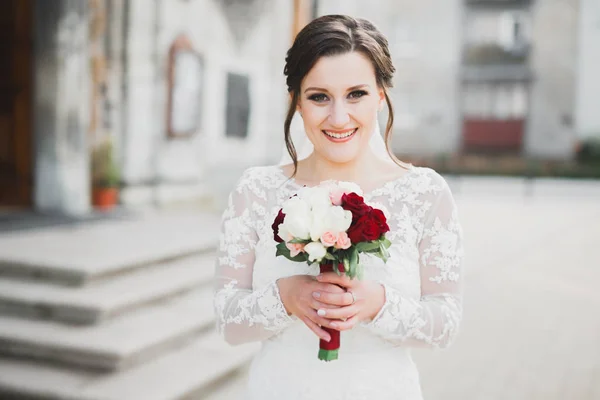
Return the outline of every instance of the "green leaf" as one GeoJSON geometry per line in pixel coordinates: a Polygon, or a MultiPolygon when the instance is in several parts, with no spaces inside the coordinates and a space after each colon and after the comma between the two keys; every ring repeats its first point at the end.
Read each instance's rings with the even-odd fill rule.
{"type": "Polygon", "coordinates": [[[350,260],[349,265],[350,263],[349,277],[352,278],[356,276],[356,273],[358,261],[358,251],[355,247],[350,256],[350,260]]]}
{"type": "Polygon", "coordinates": [[[355,247],[355,249],[361,252],[365,252],[369,251],[373,249],[378,249],[380,245],[379,246],[379,241],[372,241],[370,242],[362,242],[358,243],[355,247]]]}
{"type": "Polygon", "coordinates": [[[391,242],[389,239],[385,238],[382,241],[382,242],[386,249],[390,247],[392,243],[391,242]]]}
{"type": "Polygon", "coordinates": [[[387,261],[389,257],[389,253],[383,243],[381,243],[380,246],[381,258],[385,261],[383,262],[387,262],[387,261]]]}
{"type": "Polygon", "coordinates": [[[276,256],[281,256],[281,255],[285,256],[287,252],[288,256],[289,254],[289,250],[286,246],[285,243],[279,243],[276,247],[277,249],[276,256]]]}
{"type": "Polygon", "coordinates": [[[350,271],[351,270],[350,261],[346,256],[343,260],[344,268],[347,275],[350,271]]]}
{"type": "Polygon", "coordinates": [[[298,238],[294,238],[294,239],[288,241],[288,243],[295,244],[306,244],[310,243],[310,240],[298,238]]]}
{"type": "Polygon", "coordinates": [[[328,252],[327,252],[325,256],[325,259],[332,261],[335,261],[336,259],[335,257],[328,252]]]}
{"type": "Polygon", "coordinates": [[[306,253],[301,253],[294,257],[291,257],[291,255],[290,251],[286,246],[284,242],[280,243],[276,246],[277,250],[276,252],[276,256],[283,256],[288,259],[295,262],[306,262],[308,259],[308,254],[306,253]]]}

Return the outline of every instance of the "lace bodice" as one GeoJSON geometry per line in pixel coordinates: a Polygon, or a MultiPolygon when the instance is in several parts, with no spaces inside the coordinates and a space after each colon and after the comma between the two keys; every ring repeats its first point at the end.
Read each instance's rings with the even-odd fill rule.
{"type": "MultiPolygon", "coordinates": [[[[349,357],[380,353],[391,363],[397,363],[400,356],[391,359],[389,349],[406,349],[413,346],[442,348],[448,346],[457,334],[462,315],[462,263],[463,257],[462,232],[454,199],[444,178],[430,168],[414,167],[399,178],[364,194],[365,202],[383,210],[387,217],[390,230],[387,236],[392,243],[388,263],[374,256],[362,253],[360,261],[365,267],[364,278],[380,282],[385,290],[385,303],[372,321],[362,321],[352,330],[342,332],[340,360],[330,363],[315,363],[319,338],[295,316],[288,316],[280,297],[277,279],[298,274],[318,275],[319,266],[293,262],[281,257],[275,257],[276,245],[270,228],[283,202],[301,187],[293,180],[288,180],[279,166],[251,167],[245,170],[228,199],[228,205],[223,214],[219,248],[216,265],[214,306],[217,320],[217,331],[232,345],[256,341],[263,341],[262,364],[266,369],[267,353],[308,354],[304,367],[313,369],[324,368],[344,373],[344,353],[349,357]]],[[[391,385],[387,393],[391,393],[398,384],[398,377],[380,383],[378,390],[387,384],[391,385]]],[[[260,379],[259,367],[255,359],[254,383],[260,379]]],[[[359,393],[365,387],[356,387],[353,393],[359,393]]],[[[265,389],[260,389],[264,398],[269,398],[265,389]]],[[[410,366],[412,362],[407,355],[406,362],[410,366]]],[[[402,398],[418,399],[420,395],[402,398]]],[[[377,364],[386,364],[382,357],[377,364]]],[[[285,398],[313,398],[291,396],[285,398]]]]}

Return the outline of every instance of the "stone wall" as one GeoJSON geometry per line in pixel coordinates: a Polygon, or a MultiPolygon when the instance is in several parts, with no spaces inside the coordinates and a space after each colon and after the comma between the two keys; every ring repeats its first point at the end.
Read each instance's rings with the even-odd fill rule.
{"type": "Polygon", "coordinates": [[[272,162],[278,158],[283,141],[283,122],[286,103],[286,96],[283,72],[285,53],[291,42],[290,31],[292,16],[291,3],[271,0],[255,0],[251,2],[207,0],[201,1],[131,0],[129,13],[129,35],[127,40],[126,101],[127,115],[123,137],[124,160],[123,169],[125,187],[122,193],[123,203],[133,205],[170,203],[198,198],[229,184],[245,166],[272,162]],[[167,134],[168,82],[168,56],[171,45],[183,33],[203,60],[204,71],[199,130],[189,137],[169,138],[167,134]],[[226,137],[227,73],[234,73],[248,77],[250,105],[247,138],[226,137]]]}

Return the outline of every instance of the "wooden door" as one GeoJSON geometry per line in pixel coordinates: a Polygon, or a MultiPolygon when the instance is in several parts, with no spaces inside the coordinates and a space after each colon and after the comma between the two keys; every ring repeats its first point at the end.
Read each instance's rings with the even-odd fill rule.
{"type": "Polygon", "coordinates": [[[0,206],[30,206],[32,194],[32,121],[31,104],[32,70],[32,15],[31,0],[0,0],[0,206]]]}

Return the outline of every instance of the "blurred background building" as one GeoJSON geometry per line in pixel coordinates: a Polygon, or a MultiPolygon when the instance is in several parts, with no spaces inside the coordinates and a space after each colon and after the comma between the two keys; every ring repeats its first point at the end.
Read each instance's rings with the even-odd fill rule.
{"type": "MultiPolygon", "coordinates": [[[[286,53],[296,33],[315,16],[334,13],[369,18],[387,35],[397,72],[391,95],[395,105],[394,150],[403,160],[434,168],[446,176],[459,206],[466,239],[467,284],[463,333],[448,354],[414,349],[426,399],[600,399],[600,322],[597,311],[600,256],[595,249],[600,232],[600,181],[565,179],[529,179],[547,177],[600,177],[600,1],[591,0],[0,0],[0,399],[161,400],[189,399],[228,400],[242,394],[249,362],[256,353],[258,342],[232,348],[215,334],[212,295],[214,263],[219,242],[219,212],[239,173],[248,166],[277,163],[281,156],[287,96],[283,71],[286,53]],[[465,175],[511,175],[506,180],[465,175]]],[[[303,134],[301,119],[293,119],[293,135],[303,134]]]]}
{"type": "Polygon", "coordinates": [[[356,0],[273,1],[269,0],[5,0],[0,8],[0,207],[17,206],[45,212],[86,214],[94,203],[93,187],[117,185],[119,201],[125,207],[155,206],[177,202],[214,199],[245,166],[278,162],[283,140],[282,127],[287,101],[283,71],[285,55],[295,32],[316,15],[343,13],[370,19],[388,36],[397,71],[392,95],[396,111],[394,150],[402,158],[424,162],[475,155],[569,162],[574,159],[583,140],[600,135],[600,75],[600,4],[593,0],[487,0],[415,1],[379,0],[375,4],[356,0]]]}

